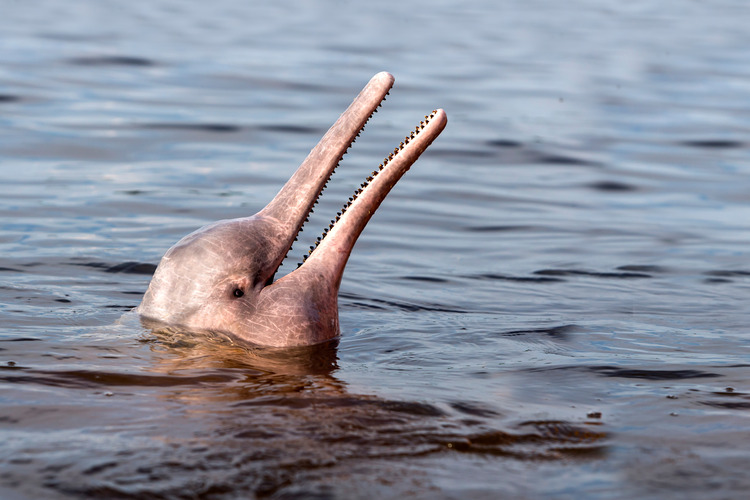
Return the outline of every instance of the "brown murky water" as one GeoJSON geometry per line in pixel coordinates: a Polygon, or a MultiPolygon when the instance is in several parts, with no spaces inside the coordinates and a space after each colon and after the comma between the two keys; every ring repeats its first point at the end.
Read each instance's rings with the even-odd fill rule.
{"type": "MultiPolygon", "coordinates": [[[[206,4],[160,0],[135,7],[113,2],[6,4],[0,24],[0,498],[739,498],[746,490],[750,364],[748,300],[750,296],[750,37],[745,26],[749,10],[742,2],[629,4],[611,2],[431,3],[409,12],[395,4],[283,3],[257,7],[227,0],[206,4]],[[341,301],[342,338],[331,344],[296,350],[253,349],[224,338],[147,331],[132,314],[162,253],[181,236],[210,221],[254,213],[267,202],[369,77],[382,69],[396,74],[396,87],[334,177],[303,236],[311,242],[350,193],[423,114],[439,106],[449,113],[448,129],[392,193],[360,239],[344,276],[341,301]]],[[[305,243],[281,270],[294,268],[305,243]]]]}

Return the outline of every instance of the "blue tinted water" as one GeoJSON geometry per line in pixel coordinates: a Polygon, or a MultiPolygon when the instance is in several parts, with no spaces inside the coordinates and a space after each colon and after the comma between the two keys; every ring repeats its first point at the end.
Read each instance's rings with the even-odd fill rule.
{"type": "MultiPolygon", "coordinates": [[[[749,8],[742,2],[507,2],[420,3],[280,2],[258,6],[235,1],[177,2],[158,0],[136,6],[115,2],[5,2],[0,19],[0,332],[0,490],[2,498],[246,498],[250,497],[405,498],[670,498],[741,497],[750,485],[746,478],[750,365],[748,334],[750,211],[750,37],[745,26],[749,8]],[[224,339],[150,333],[127,312],[137,304],[162,253],[181,236],[211,221],[251,214],[266,204],[371,75],[385,69],[395,74],[396,87],[337,172],[302,236],[311,242],[352,191],[424,114],[439,106],[447,110],[449,126],[382,205],[355,248],[344,278],[340,300],[343,335],[338,343],[296,351],[247,350],[224,339]]],[[[293,269],[307,245],[303,243],[282,269],[293,269]]]]}

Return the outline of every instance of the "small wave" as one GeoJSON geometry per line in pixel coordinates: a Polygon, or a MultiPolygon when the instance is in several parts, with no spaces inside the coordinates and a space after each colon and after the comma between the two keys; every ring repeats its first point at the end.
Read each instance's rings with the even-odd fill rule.
{"type": "Polygon", "coordinates": [[[0,103],[9,103],[18,102],[22,100],[20,96],[13,95],[7,94],[0,94],[0,103]]]}
{"type": "Polygon", "coordinates": [[[594,366],[587,369],[607,377],[653,380],[682,380],[700,378],[713,378],[722,377],[721,374],[689,369],[660,370],[622,368],[609,366],[594,366]]]}
{"type": "Polygon", "coordinates": [[[90,267],[103,270],[104,272],[113,273],[138,274],[151,275],[156,271],[156,265],[148,263],[144,263],[132,261],[128,261],[119,264],[113,265],[107,263],[101,262],[74,263],[71,265],[90,267]]]}
{"type": "Polygon", "coordinates": [[[578,325],[572,324],[567,325],[563,325],[546,328],[515,330],[499,333],[503,336],[528,336],[526,335],[538,336],[543,335],[556,338],[563,339],[568,336],[568,334],[580,331],[582,330],[578,325]]]}
{"type": "Polygon", "coordinates": [[[128,56],[89,56],[85,57],[78,57],[67,60],[71,64],[83,66],[123,66],[146,67],[154,66],[157,64],[153,61],[142,57],[128,56]]]}
{"type": "Polygon", "coordinates": [[[628,279],[639,278],[653,278],[650,274],[639,272],[596,272],[573,269],[544,269],[533,272],[534,274],[544,276],[584,276],[600,278],[628,279]]]}
{"type": "Polygon", "coordinates": [[[746,143],[740,141],[717,139],[705,139],[703,140],[689,140],[680,142],[679,144],[690,147],[709,149],[734,149],[747,147],[746,143]]]}
{"type": "Polygon", "coordinates": [[[216,133],[232,133],[241,131],[242,127],[238,125],[219,123],[179,123],[164,122],[162,123],[148,123],[139,125],[135,128],[173,130],[194,131],[216,133]]]}
{"type": "Polygon", "coordinates": [[[636,186],[627,183],[616,181],[610,181],[601,181],[588,184],[586,186],[590,188],[598,191],[609,192],[631,192],[639,190],[636,186]]]}

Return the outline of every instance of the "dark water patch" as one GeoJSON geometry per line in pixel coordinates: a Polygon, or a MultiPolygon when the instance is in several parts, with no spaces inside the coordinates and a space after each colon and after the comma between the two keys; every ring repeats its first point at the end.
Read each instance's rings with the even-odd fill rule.
{"type": "Polygon", "coordinates": [[[156,63],[152,60],[141,57],[129,56],[87,56],[68,59],[68,63],[81,66],[120,66],[143,67],[147,67],[156,66],[156,63]]]}
{"type": "Polygon", "coordinates": [[[572,269],[544,269],[533,272],[534,274],[544,276],[584,276],[600,278],[619,279],[653,278],[650,274],[637,272],[621,272],[617,273],[609,272],[596,272],[572,269]]]}
{"type": "MultiPolygon", "coordinates": [[[[0,365],[0,370],[25,370],[29,368],[27,367],[17,365],[14,361],[9,361],[4,365],[0,365]]],[[[0,351],[4,351],[8,349],[3,348],[0,348],[0,351]]]]}
{"type": "Polygon", "coordinates": [[[142,275],[152,275],[155,271],[157,266],[153,264],[129,261],[115,265],[111,265],[107,263],[99,262],[75,263],[71,265],[96,268],[108,273],[141,274],[142,275]]]}
{"type": "Polygon", "coordinates": [[[104,471],[118,466],[118,462],[113,462],[109,461],[98,464],[94,465],[82,471],[83,475],[91,475],[98,474],[104,471]]]}
{"type": "Polygon", "coordinates": [[[293,397],[286,395],[279,397],[264,397],[249,401],[245,401],[235,404],[236,407],[279,407],[292,409],[323,408],[347,408],[368,406],[375,407],[392,412],[401,413],[413,416],[426,417],[441,417],[445,415],[440,409],[428,404],[416,402],[380,400],[349,396],[329,397],[293,397]]]}
{"type": "Polygon", "coordinates": [[[461,149],[453,148],[449,150],[442,150],[439,146],[430,150],[438,157],[457,161],[475,159],[494,159],[498,161],[494,164],[498,166],[511,164],[518,165],[525,165],[529,164],[540,165],[598,167],[604,166],[599,162],[570,155],[543,152],[525,148],[523,143],[510,140],[491,140],[473,145],[473,149],[461,149]]]}
{"type": "Polygon", "coordinates": [[[322,132],[319,128],[308,127],[296,125],[264,125],[259,127],[259,129],[264,131],[276,133],[289,134],[314,135],[320,134],[322,132]]]}
{"type": "Polygon", "coordinates": [[[500,332],[500,335],[509,337],[512,336],[538,336],[542,335],[562,340],[565,340],[571,333],[578,332],[582,330],[578,325],[572,324],[567,325],[563,325],[547,328],[515,330],[500,332]]]}
{"type": "Polygon", "coordinates": [[[705,278],[702,282],[706,284],[723,284],[734,283],[734,281],[730,279],[726,278],[705,278]]]}
{"type": "Polygon", "coordinates": [[[409,303],[401,301],[396,301],[381,299],[373,299],[370,300],[379,304],[383,304],[387,309],[396,309],[408,312],[440,312],[462,314],[468,312],[463,310],[449,308],[441,304],[421,304],[409,303]]]}
{"type": "Polygon", "coordinates": [[[360,301],[355,301],[348,304],[350,306],[357,309],[370,310],[387,310],[387,308],[380,305],[368,303],[360,301]]]}
{"type": "Polygon", "coordinates": [[[586,184],[586,186],[595,190],[606,192],[630,192],[637,191],[638,188],[630,184],[625,183],[617,181],[600,181],[597,182],[586,184]]]}
{"type": "Polygon", "coordinates": [[[450,403],[450,407],[459,412],[465,414],[478,417],[495,417],[501,414],[493,409],[490,409],[479,403],[469,402],[457,401],[450,403]]]}
{"type": "Polygon", "coordinates": [[[722,377],[723,375],[715,373],[687,369],[673,370],[661,370],[631,369],[608,366],[596,366],[588,368],[589,370],[608,377],[651,380],[685,380],[699,378],[713,378],[722,377]]]}
{"type": "Polygon", "coordinates": [[[417,312],[422,311],[433,312],[466,313],[466,311],[451,308],[441,304],[420,304],[391,300],[366,297],[356,294],[340,292],[339,299],[346,299],[345,305],[350,305],[360,309],[381,310],[399,310],[409,312],[417,312]]]}
{"type": "Polygon", "coordinates": [[[509,148],[519,148],[523,146],[523,143],[518,141],[503,139],[497,139],[491,140],[485,142],[486,145],[491,147],[504,149],[509,148]]]}
{"type": "Polygon", "coordinates": [[[549,460],[577,456],[581,458],[603,458],[606,454],[607,448],[604,442],[608,437],[607,433],[562,421],[530,421],[520,424],[519,428],[527,432],[515,433],[495,430],[466,436],[465,438],[446,443],[447,447],[459,452],[468,452],[485,455],[503,456],[526,460],[531,459],[549,460]],[[568,445],[560,448],[560,444],[568,445]]]}
{"type": "Polygon", "coordinates": [[[0,267],[0,272],[15,272],[19,273],[23,271],[17,269],[6,267],[0,267]]]}
{"type": "Polygon", "coordinates": [[[606,437],[606,433],[601,431],[575,425],[565,421],[560,421],[554,420],[550,421],[544,420],[538,421],[534,420],[525,422],[519,425],[520,428],[533,428],[544,438],[561,441],[579,442],[592,441],[597,441],[606,437]]]}
{"type": "Polygon", "coordinates": [[[708,139],[704,140],[692,140],[679,142],[679,144],[690,147],[709,149],[730,149],[743,148],[747,146],[747,144],[740,141],[720,139],[708,139]]]}
{"type": "Polygon", "coordinates": [[[0,380],[8,383],[21,384],[32,384],[56,387],[77,388],[84,388],[88,389],[114,386],[123,387],[157,387],[198,386],[208,384],[217,384],[230,382],[236,380],[237,376],[216,374],[193,376],[149,375],[95,371],[76,370],[68,371],[53,371],[29,370],[22,376],[0,376],[0,380]]]}
{"type": "Polygon", "coordinates": [[[72,301],[68,299],[62,298],[58,298],[60,299],[55,299],[55,302],[64,303],[71,303],[72,301]]]}
{"type": "Polygon", "coordinates": [[[750,277],[750,271],[742,270],[717,270],[713,271],[708,271],[703,274],[715,277],[750,277]]]}
{"type": "Polygon", "coordinates": [[[749,394],[738,391],[731,387],[727,387],[724,391],[716,391],[711,394],[719,396],[736,397],[740,397],[745,398],[749,396],[749,394]]]}
{"type": "Polygon", "coordinates": [[[182,123],[178,122],[170,123],[164,122],[162,123],[150,123],[138,125],[137,128],[167,130],[190,131],[216,133],[233,133],[241,131],[242,127],[237,125],[220,123],[182,123]]]}
{"type": "Polygon", "coordinates": [[[717,270],[713,271],[709,271],[702,273],[708,277],[703,280],[703,283],[708,284],[726,284],[735,282],[732,278],[745,278],[750,276],[750,271],[740,270],[717,270]]]}
{"type": "Polygon", "coordinates": [[[155,271],[157,266],[151,263],[129,262],[125,262],[108,268],[104,272],[113,273],[139,274],[146,275],[152,275],[155,271]]]}
{"type": "Polygon", "coordinates": [[[432,276],[405,276],[400,279],[411,281],[423,282],[436,283],[450,283],[450,280],[443,278],[436,277],[432,276]]]}
{"type": "Polygon", "coordinates": [[[483,233],[484,232],[519,232],[536,231],[542,229],[538,226],[522,225],[483,225],[481,226],[470,226],[466,228],[467,231],[483,233]]]}
{"type": "Polygon", "coordinates": [[[481,274],[465,276],[470,279],[489,280],[509,281],[514,282],[543,283],[551,283],[564,282],[565,280],[561,278],[544,276],[514,276],[495,273],[483,273],[481,274]]]}
{"type": "Polygon", "coordinates": [[[712,395],[727,399],[723,401],[719,400],[703,401],[700,403],[703,405],[721,408],[730,409],[746,410],[750,409],[750,394],[738,391],[731,387],[727,387],[724,391],[715,391],[711,393],[712,395]]]}
{"type": "Polygon", "coordinates": [[[388,411],[402,413],[414,416],[423,417],[441,417],[445,415],[440,409],[429,404],[417,402],[395,401],[378,401],[378,406],[388,411]]]}
{"type": "Polygon", "coordinates": [[[0,94],[0,104],[6,103],[10,103],[19,102],[23,99],[19,96],[8,94],[0,94]]]}
{"type": "Polygon", "coordinates": [[[653,274],[666,273],[669,271],[666,267],[654,265],[623,265],[616,268],[617,270],[622,271],[653,274]]]}
{"type": "Polygon", "coordinates": [[[597,167],[602,167],[600,163],[570,156],[550,154],[544,154],[538,153],[531,156],[530,159],[532,163],[561,166],[574,166],[597,167]]]}
{"type": "Polygon", "coordinates": [[[261,439],[259,440],[271,439],[280,437],[278,433],[272,433],[257,429],[253,429],[251,430],[243,431],[238,433],[234,435],[235,438],[240,439],[261,439]]]}
{"type": "Polygon", "coordinates": [[[137,196],[151,193],[151,191],[144,190],[138,189],[131,189],[133,190],[128,190],[116,191],[116,193],[123,194],[131,196],[137,196]]]}
{"type": "Polygon", "coordinates": [[[726,402],[708,401],[706,402],[701,402],[702,405],[733,410],[750,410],[750,402],[726,402]]]}
{"type": "Polygon", "coordinates": [[[30,342],[43,341],[43,339],[30,337],[19,337],[17,338],[0,338],[0,342],[30,342]]]}

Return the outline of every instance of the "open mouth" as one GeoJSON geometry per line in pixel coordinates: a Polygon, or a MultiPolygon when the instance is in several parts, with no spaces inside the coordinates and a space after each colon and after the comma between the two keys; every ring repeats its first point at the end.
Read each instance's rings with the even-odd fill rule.
{"type": "MultiPolygon", "coordinates": [[[[331,220],[297,265],[297,270],[313,261],[319,261],[321,266],[329,267],[339,279],[354,244],[369,220],[396,183],[440,133],[447,123],[447,116],[441,108],[426,116],[360,185],[331,220]]],[[[348,150],[360,135],[371,117],[381,106],[393,84],[394,78],[389,73],[380,73],[374,77],[313,150],[297,172],[268,207],[286,200],[287,205],[292,205],[288,198],[297,197],[307,200],[307,207],[299,203],[291,211],[297,210],[296,224],[289,228],[292,232],[286,252],[265,284],[270,285],[275,282],[277,273],[314,209],[320,196],[348,150]],[[314,181],[304,182],[294,180],[305,169],[310,170],[306,177],[314,177],[314,181]],[[295,188],[288,189],[290,184],[295,188]]]]}
{"type": "MultiPolygon", "coordinates": [[[[393,151],[389,156],[384,158],[382,162],[364,181],[361,185],[349,198],[342,208],[330,222],[328,226],[324,228],[322,234],[310,248],[307,254],[297,266],[299,268],[323,241],[328,234],[345,215],[350,208],[369,187],[373,183],[377,182],[378,177],[381,172],[388,168],[389,164],[394,164],[399,154],[428,126],[438,113],[438,110],[433,110],[430,115],[425,115],[424,119],[393,151]]],[[[397,174],[399,178],[411,167],[411,163],[400,172],[387,176],[392,178],[397,174]]],[[[304,224],[297,233],[302,231],[304,224]]],[[[392,167],[389,171],[393,169],[397,169],[397,167],[392,167]]]]}

